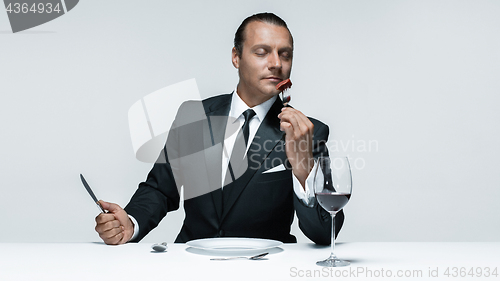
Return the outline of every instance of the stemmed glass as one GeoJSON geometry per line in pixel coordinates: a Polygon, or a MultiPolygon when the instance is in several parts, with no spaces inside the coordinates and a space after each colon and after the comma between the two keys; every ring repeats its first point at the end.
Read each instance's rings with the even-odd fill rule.
{"type": "Polygon", "coordinates": [[[347,204],[351,196],[352,186],[352,179],[349,161],[347,157],[330,159],[329,157],[319,157],[319,165],[314,178],[314,187],[316,199],[323,209],[330,213],[332,217],[331,246],[331,252],[330,257],[325,260],[315,263],[320,266],[331,267],[338,267],[351,265],[349,261],[342,260],[338,259],[334,253],[335,239],[335,224],[334,222],[336,214],[347,204]]]}

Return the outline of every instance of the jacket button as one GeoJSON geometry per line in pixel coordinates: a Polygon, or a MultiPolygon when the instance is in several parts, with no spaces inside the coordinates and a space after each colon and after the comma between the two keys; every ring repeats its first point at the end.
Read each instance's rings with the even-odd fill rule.
{"type": "Polygon", "coordinates": [[[219,230],[218,235],[216,236],[221,237],[225,236],[224,235],[224,231],[223,230],[219,230]]]}

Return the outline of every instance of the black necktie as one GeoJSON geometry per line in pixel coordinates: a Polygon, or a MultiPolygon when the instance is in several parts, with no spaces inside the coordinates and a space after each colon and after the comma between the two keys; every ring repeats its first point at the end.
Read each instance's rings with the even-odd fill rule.
{"type": "MultiPolygon", "coordinates": [[[[232,183],[240,176],[243,171],[237,168],[241,167],[242,161],[244,158],[249,137],[249,126],[250,120],[256,115],[255,110],[249,109],[242,113],[245,119],[245,120],[243,125],[236,138],[231,155],[230,160],[228,167],[228,171],[231,178],[232,183]],[[244,142],[244,147],[243,144],[243,140],[244,142]]],[[[227,173],[226,178],[227,180],[227,173]]]]}
{"type": "MultiPolygon", "coordinates": [[[[256,114],[253,109],[249,109],[242,113],[245,119],[242,129],[244,137],[245,145],[248,145],[249,131],[249,122],[256,114]]],[[[237,139],[236,141],[238,141],[237,139]]]]}

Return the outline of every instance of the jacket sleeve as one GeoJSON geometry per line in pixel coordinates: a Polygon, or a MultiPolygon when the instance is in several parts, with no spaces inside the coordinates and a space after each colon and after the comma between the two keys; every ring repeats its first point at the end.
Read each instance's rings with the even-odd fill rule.
{"type": "Polygon", "coordinates": [[[176,185],[170,164],[166,155],[166,149],[163,149],[159,158],[149,173],[145,182],[141,182],[138,188],[127,205],[124,209],[130,215],[134,217],[139,225],[139,232],[135,239],[129,242],[138,242],[158,225],[167,212],[179,209],[180,197],[176,185]],[[166,161],[161,161],[165,159],[166,161]]]}
{"type": "Polygon", "coordinates": [[[146,181],[140,183],[138,188],[125,208],[124,208],[127,213],[135,218],[139,226],[139,232],[135,238],[129,242],[138,242],[160,223],[163,218],[168,212],[179,209],[180,199],[180,189],[182,184],[179,178],[178,168],[175,163],[168,159],[177,159],[179,156],[178,141],[179,143],[179,132],[177,123],[181,112],[184,105],[181,105],[174,121],[168,135],[166,143],[153,167],[147,176],[146,181]]]}
{"type": "MultiPolygon", "coordinates": [[[[294,205],[297,216],[299,220],[299,227],[306,236],[316,244],[325,245],[329,245],[331,242],[331,215],[326,211],[314,200],[314,205],[311,207],[306,206],[294,193],[294,205]]],[[[313,148],[313,157],[317,158],[321,156],[328,156],[328,150],[326,144],[329,134],[329,130],[328,126],[314,119],[310,118],[314,125],[313,148]]],[[[344,218],[343,210],[342,210],[336,214],[335,221],[335,235],[337,236],[343,224],[344,218]]]]}
{"type": "Polygon", "coordinates": [[[187,156],[204,149],[203,144],[203,137],[198,133],[203,132],[203,127],[206,123],[206,118],[204,109],[202,103],[198,101],[186,101],[180,107],[177,113],[174,121],[169,131],[167,141],[156,162],[149,173],[145,182],[140,183],[138,188],[128,204],[125,208],[125,211],[136,219],[139,226],[139,234],[130,242],[138,242],[153,229],[157,226],[166,214],[171,211],[178,209],[180,204],[180,189],[186,182],[186,177],[192,177],[192,173],[190,169],[190,163],[184,163],[184,160],[187,156]]]}

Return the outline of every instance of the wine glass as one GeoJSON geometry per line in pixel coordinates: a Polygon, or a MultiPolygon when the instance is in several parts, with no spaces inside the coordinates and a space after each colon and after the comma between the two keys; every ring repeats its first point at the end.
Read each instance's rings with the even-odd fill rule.
{"type": "Polygon", "coordinates": [[[334,253],[335,237],[335,226],[334,222],[336,213],[340,211],[348,202],[351,196],[352,184],[352,179],[349,161],[347,157],[340,158],[318,157],[319,165],[314,178],[314,187],[316,200],[321,206],[324,209],[331,214],[332,218],[331,243],[331,252],[330,257],[325,260],[315,263],[320,266],[331,267],[349,266],[351,262],[338,259],[334,253]]]}

